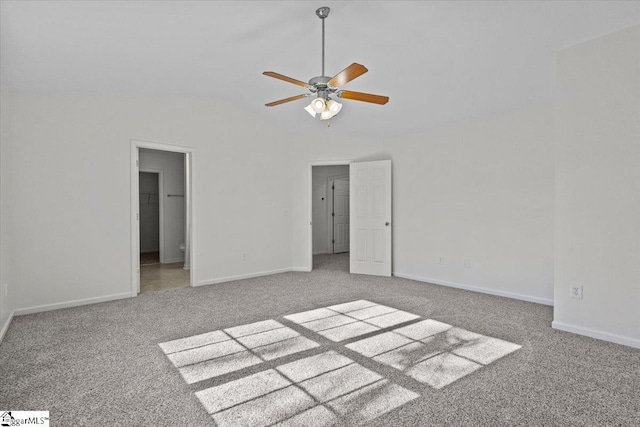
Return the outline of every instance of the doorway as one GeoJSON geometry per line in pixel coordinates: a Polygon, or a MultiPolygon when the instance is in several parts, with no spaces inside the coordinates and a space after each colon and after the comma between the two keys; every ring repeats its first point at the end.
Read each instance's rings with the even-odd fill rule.
{"type": "Polygon", "coordinates": [[[312,253],[313,259],[312,268],[337,269],[348,271],[349,266],[350,236],[349,225],[350,221],[349,212],[349,164],[335,164],[333,165],[315,165],[311,166],[312,207],[312,253]]]}
{"type": "MultiPolygon", "coordinates": [[[[381,276],[392,276],[392,190],[391,159],[352,162],[347,161],[308,162],[308,213],[309,217],[308,252],[308,266],[304,271],[312,271],[315,267],[314,256],[323,256],[322,242],[322,233],[317,231],[325,223],[317,216],[324,211],[322,207],[326,202],[326,186],[323,194],[320,188],[322,180],[317,178],[322,168],[340,165],[348,165],[349,186],[349,248],[346,271],[351,273],[381,276]]],[[[325,254],[336,255],[329,251],[327,243],[325,254]]]]}
{"type": "Polygon", "coordinates": [[[140,243],[139,247],[140,255],[140,266],[153,265],[160,264],[162,258],[161,253],[164,249],[161,245],[164,226],[161,215],[164,211],[161,205],[162,198],[159,195],[163,193],[162,189],[163,177],[163,170],[147,169],[141,168],[139,172],[139,207],[140,229],[140,243]]]}
{"type": "Polygon", "coordinates": [[[194,226],[193,215],[193,152],[192,148],[138,141],[132,141],[131,151],[132,157],[132,296],[162,290],[193,286],[195,281],[195,269],[193,245],[194,226]]]}

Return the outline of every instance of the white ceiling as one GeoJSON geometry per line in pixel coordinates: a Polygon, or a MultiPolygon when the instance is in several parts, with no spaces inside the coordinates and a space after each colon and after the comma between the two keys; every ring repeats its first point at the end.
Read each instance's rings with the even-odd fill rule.
{"type": "Polygon", "coordinates": [[[216,96],[261,114],[278,124],[309,132],[322,125],[304,113],[305,100],[267,109],[263,103],[303,93],[304,89],[261,75],[269,69],[304,81],[321,73],[321,22],[315,15],[316,7],[328,5],[332,11],[326,22],[326,74],[333,75],[354,61],[365,65],[370,71],[347,85],[347,89],[391,96],[389,104],[382,106],[345,100],[342,112],[333,120],[332,130],[337,127],[347,135],[391,135],[422,130],[490,114],[506,112],[553,101],[556,51],[640,23],[640,2],[342,2],[324,1],[248,2],[90,1],[55,2],[2,1],[1,40],[1,83],[3,88],[32,91],[85,91],[216,96]]]}

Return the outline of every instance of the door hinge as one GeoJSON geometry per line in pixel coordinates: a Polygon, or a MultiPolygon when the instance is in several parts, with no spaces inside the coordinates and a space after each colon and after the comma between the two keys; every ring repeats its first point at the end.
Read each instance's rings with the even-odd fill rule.
{"type": "Polygon", "coordinates": [[[139,160],[136,160],[136,167],[139,167],[139,160]]]}
{"type": "Polygon", "coordinates": [[[335,186],[332,186],[332,190],[336,189],[335,188],[335,186]]]}
{"type": "Polygon", "coordinates": [[[335,216],[335,212],[332,212],[332,216],[335,216]]]}
{"type": "Polygon", "coordinates": [[[139,213],[136,213],[136,220],[139,220],[139,213]]]}
{"type": "Polygon", "coordinates": [[[332,240],[332,243],[335,244],[335,240],[332,240]]]}

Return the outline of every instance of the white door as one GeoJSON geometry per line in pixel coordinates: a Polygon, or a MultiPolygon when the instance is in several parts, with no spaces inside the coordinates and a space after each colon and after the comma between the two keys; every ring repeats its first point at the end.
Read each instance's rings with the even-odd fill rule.
{"type": "Polygon", "coordinates": [[[384,276],[391,276],[391,160],[378,161],[354,163],[350,163],[350,189],[351,197],[350,201],[351,213],[351,230],[350,273],[384,276]]]}
{"type": "Polygon", "coordinates": [[[333,253],[338,253],[349,252],[349,242],[350,238],[349,233],[349,179],[335,179],[332,184],[333,196],[333,211],[332,215],[333,223],[333,253]]]}

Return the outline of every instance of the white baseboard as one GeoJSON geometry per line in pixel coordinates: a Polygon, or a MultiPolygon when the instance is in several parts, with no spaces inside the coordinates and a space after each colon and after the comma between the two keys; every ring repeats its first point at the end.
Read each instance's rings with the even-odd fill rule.
{"type": "Polygon", "coordinates": [[[310,272],[311,270],[310,268],[306,267],[293,267],[289,270],[295,272],[310,272]]]}
{"type": "Polygon", "coordinates": [[[59,309],[91,304],[115,300],[127,298],[131,297],[131,292],[109,295],[101,297],[90,298],[57,303],[17,309],[13,312],[16,316],[21,315],[36,313],[59,309]]]}
{"type": "Polygon", "coordinates": [[[203,286],[239,280],[271,275],[294,271],[292,268],[285,268],[281,269],[259,272],[240,275],[224,277],[220,278],[203,280],[197,282],[196,286],[203,286]]]}
{"type": "Polygon", "coordinates": [[[557,321],[553,321],[552,324],[553,329],[569,332],[593,338],[640,349],[640,340],[634,338],[613,334],[606,332],[569,324],[557,321]]]}
{"type": "Polygon", "coordinates": [[[163,264],[174,263],[183,262],[186,260],[183,258],[180,258],[176,259],[166,259],[161,262],[163,264]]]}
{"type": "Polygon", "coordinates": [[[553,306],[553,299],[549,299],[514,293],[486,288],[454,282],[428,278],[417,276],[396,272],[393,272],[393,276],[439,285],[461,289],[488,294],[515,299],[551,306],[553,306]]]}
{"type": "Polygon", "coordinates": [[[0,329],[0,343],[1,343],[5,335],[14,316],[14,312],[11,312],[7,320],[3,326],[2,324],[2,329],[0,329]]]}

